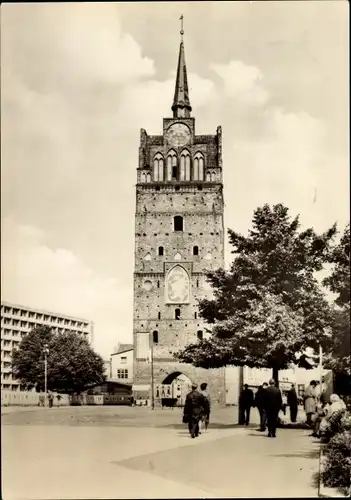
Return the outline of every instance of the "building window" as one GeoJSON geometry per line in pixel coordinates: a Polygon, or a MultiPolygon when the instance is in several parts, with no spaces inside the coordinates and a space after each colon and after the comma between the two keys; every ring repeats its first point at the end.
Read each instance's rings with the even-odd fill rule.
{"type": "Polygon", "coordinates": [[[120,359],[121,364],[126,364],[127,362],[127,358],[126,356],[122,356],[120,359]]]}
{"type": "Polygon", "coordinates": [[[193,249],[193,255],[197,256],[198,254],[198,246],[194,246],[193,249]]]}
{"type": "Polygon", "coordinates": [[[196,286],[198,289],[199,285],[199,280],[196,280],[196,286]]]}
{"type": "Polygon", "coordinates": [[[157,288],[161,287],[160,286],[160,281],[157,281],[157,288]]]}
{"type": "Polygon", "coordinates": [[[174,219],[174,231],[177,231],[182,232],[183,230],[183,217],[179,216],[175,216],[174,219]]]}
{"type": "Polygon", "coordinates": [[[182,152],[180,159],[180,180],[183,181],[185,180],[188,181],[190,180],[190,156],[189,152],[185,150],[185,151],[182,152]]]}
{"type": "Polygon", "coordinates": [[[195,156],[194,158],[193,175],[193,180],[198,180],[202,181],[204,178],[204,159],[202,154],[198,152],[195,156]]]}
{"type": "Polygon", "coordinates": [[[180,309],[178,308],[176,309],[175,310],[175,318],[176,320],[180,320],[180,309]]]}
{"type": "Polygon", "coordinates": [[[194,312],[194,319],[197,319],[197,312],[194,312]]]}
{"type": "Polygon", "coordinates": [[[164,248],[165,247],[162,246],[158,247],[158,254],[159,256],[163,256],[164,254],[164,248]]]}
{"type": "Polygon", "coordinates": [[[172,150],[172,151],[169,152],[167,159],[167,181],[172,181],[174,172],[177,178],[177,157],[176,152],[172,150]]]}
{"type": "Polygon", "coordinates": [[[199,330],[198,332],[197,330],[197,337],[199,340],[203,340],[203,331],[199,330]]]}
{"type": "Polygon", "coordinates": [[[128,379],[128,369],[118,369],[117,372],[117,378],[120,379],[128,379]]]}
{"type": "Polygon", "coordinates": [[[158,318],[160,321],[161,317],[161,312],[158,312],[158,318]]]}
{"type": "Polygon", "coordinates": [[[153,343],[157,344],[159,340],[158,337],[158,331],[153,331],[153,343]]]}
{"type": "Polygon", "coordinates": [[[149,173],[147,173],[146,180],[147,183],[150,183],[151,181],[151,174],[149,173]]]}
{"type": "Polygon", "coordinates": [[[156,182],[161,181],[162,183],[163,179],[164,161],[162,155],[159,153],[155,156],[154,161],[154,174],[153,174],[155,183],[156,182]]]}

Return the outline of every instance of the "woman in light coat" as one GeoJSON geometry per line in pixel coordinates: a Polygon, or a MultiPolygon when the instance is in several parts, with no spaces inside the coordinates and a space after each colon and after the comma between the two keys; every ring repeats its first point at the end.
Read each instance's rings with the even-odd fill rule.
{"type": "Polygon", "coordinates": [[[312,423],[312,417],[316,412],[316,402],[317,398],[316,389],[317,384],[316,381],[312,380],[309,385],[305,391],[304,396],[304,406],[307,419],[306,424],[311,425],[312,423]]]}
{"type": "Polygon", "coordinates": [[[332,394],[330,397],[330,404],[325,406],[325,417],[321,421],[319,429],[320,434],[325,434],[330,427],[332,418],[337,412],[346,410],[346,405],[337,394],[332,394]]]}

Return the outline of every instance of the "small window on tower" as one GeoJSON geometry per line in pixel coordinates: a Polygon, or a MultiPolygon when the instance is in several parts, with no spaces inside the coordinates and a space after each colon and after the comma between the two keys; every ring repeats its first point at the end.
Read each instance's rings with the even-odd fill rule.
{"type": "Polygon", "coordinates": [[[164,247],[162,246],[161,245],[158,249],[158,254],[159,256],[163,256],[164,254],[164,247]]]}
{"type": "Polygon", "coordinates": [[[195,312],[194,315],[194,319],[197,319],[197,312],[195,312]]]}
{"type": "Polygon", "coordinates": [[[177,180],[178,176],[178,171],[177,166],[173,166],[172,169],[172,180],[177,180]]]}
{"type": "Polygon", "coordinates": [[[194,246],[193,249],[193,255],[198,255],[198,246],[194,246]]]}
{"type": "Polygon", "coordinates": [[[159,340],[158,339],[158,331],[153,331],[153,343],[157,344],[159,340]]]}
{"type": "Polygon", "coordinates": [[[197,337],[199,340],[203,340],[203,331],[199,330],[201,331],[197,331],[197,337]]]}
{"type": "Polygon", "coordinates": [[[176,309],[175,310],[175,318],[176,320],[180,320],[180,309],[178,308],[176,309]]]}
{"type": "Polygon", "coordinates": [[[178,231],[182,232],[183,230],[183,217],[179,216],[175,216],[174,219],[174,231],[178,231]]]}
{"type": "Polygon", "coordinates": [[[161,317],[161,312],[158,312],[158,318],[160,321],[161,317]]]}

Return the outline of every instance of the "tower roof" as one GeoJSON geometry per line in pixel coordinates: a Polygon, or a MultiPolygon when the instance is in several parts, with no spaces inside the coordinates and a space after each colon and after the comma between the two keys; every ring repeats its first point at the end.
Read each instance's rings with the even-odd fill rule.
{"type": "Polygon", "coordinates": [[[181,40],[179,52],[178,64],[173,105],[172,104],[173,117],[190,117],[190,113],[192,109],[190,103],[188,86],[186,65],[185,61],[184,44],[183,40],[181,40]]]}

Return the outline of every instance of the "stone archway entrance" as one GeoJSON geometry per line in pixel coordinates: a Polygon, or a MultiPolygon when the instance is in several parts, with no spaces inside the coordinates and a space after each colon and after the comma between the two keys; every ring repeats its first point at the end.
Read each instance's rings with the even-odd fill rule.
{"type": "Polygon", "coordinates": [[[174,406],[180,406],[178,407],[184,406],[186,396],[191,390],[192,381],[188,376],[180,372],[173,372],[164,379],[163,384],[167,384],[171,385],[171,394],[173,394],[173,398],[174,406]]]}

